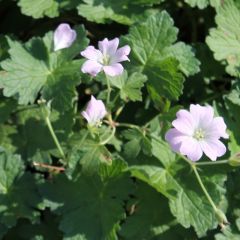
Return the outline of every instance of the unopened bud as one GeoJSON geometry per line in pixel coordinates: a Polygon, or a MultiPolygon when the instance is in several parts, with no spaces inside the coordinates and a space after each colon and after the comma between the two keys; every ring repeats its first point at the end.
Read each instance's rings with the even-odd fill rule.
{"type": "Polygon", "coordinates": [[[236,154],[231,157],[230,157],[229,161],[229,165],[236,167],[240,166],[240,153],[236,153],[236,154]]]}
{"type": "Polygon", "coordinates": [[[217,208],[215,211],[219,224],[223,229],[226,225],[230,224],[229,223],[226,216],[223,212],[222,210],[217,208]]]}
{"type": "Polygon", "coordinates": [[[37,102],[39,105],[41,109],[42,113],[44,117],[49,117],[51,112],[51,101],[47,102],[46,101],[45,99],[39,99],[37,102]]]}

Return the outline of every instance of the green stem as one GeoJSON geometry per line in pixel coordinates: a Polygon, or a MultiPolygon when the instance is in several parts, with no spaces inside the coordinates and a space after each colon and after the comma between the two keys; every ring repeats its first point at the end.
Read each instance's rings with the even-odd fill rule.
{"type": "Polygon", "coordinates": [[[124,107],[125,106],[122,106],[118,108],[114,117],[114,121],[116,121],[116,120],[121,113],[124,107]]]}
{"type": "Polygon", "coordinates": [[[198,172],[196,167],[195,164],[191,164],[191,166],[199,183],[199,184],[201,187],[203,191],[209,202],[213,208],[216,213],[217,209],[217,208],[211,197],[205,187],[198,172]]]}
{"type": "Polygon", "coordinates": [[[136,129],[140,130],[140,127],[136,125],[127,123],[116,123],[116,126],[119,127],[127,127],[136,129]]]}
{"type": "Polygon", "coordinates": [[[218,161],[204,162],[195,163],[196,166],[213,165],[227,164],[230,162],[227,160],[218,160],[218,161]]]}
{"type": "Polygon", "coordinates": [[[109,78],[108,79],[107,75],[104,76],[106,76],[107,88],[107,105],[109,105],[110,101],[111,92],[111,88],[109,78]]]}
{"type": "Polygon", "coordinates": [[[47,125],[53,139],[55,144],[57,147],[60,154],[64,161],[65,159],[66,161],[66,158],[63,150],[61,146],[55,133],[50,120],[48,116],[46,118],[45,116],[45,121],[47,125]]]}
{"type": "Polygon", "coordinates": [[[115,135],[116,129],[114,126],[112,129],[111,135],[106,139],[99,143],[99,145],[106,145],[113,137],[115,135]]]}
{"type": "Polygon", "coordinates": [[[192,162],[186,157],[182,155],[180,155],[182,159],[183,159],[190,165],[193,170],[196,177],[198,181],[198,182],[202,189],[209,202],[213,208],[215,212],[217,212],[217,208],[211,197],[205,187],[197,170],[196,164],[192,162]]]}

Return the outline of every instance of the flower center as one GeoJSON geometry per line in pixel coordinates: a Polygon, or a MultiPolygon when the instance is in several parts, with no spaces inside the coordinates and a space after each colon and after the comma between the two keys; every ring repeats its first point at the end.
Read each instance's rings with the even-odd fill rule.
{"type": "Polygon", "coordinates": [[[108,55],[104,55],[103,58],[103,65],[109,65],[110,63],[110,56],[108,55]]]}
{"type": "Polygon", "coordinates": [[[194,134],[194,138],[198,140],[199,141],[204,139],[205,137],[205,132],[200,128],[196,130],[194,134]]]}

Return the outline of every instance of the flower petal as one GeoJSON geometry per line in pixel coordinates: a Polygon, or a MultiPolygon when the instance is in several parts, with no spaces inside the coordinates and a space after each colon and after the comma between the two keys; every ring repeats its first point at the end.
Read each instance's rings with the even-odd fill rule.
{"type": "Polygon", "coordinates": [[[90,118],[87,113],[86,111],[82,111],[81,114],[87,121],[88,122],[90,122],[90,118]]]}
{"type": "Polygon", "coordinates": [[[215,117],[212,122],[208,130],[207,135],[208,138],[218,138],[222,137],[226,139],[230,137],[229,136],[226,131],[226,127],[227,128],[223,118],[221,117],[215,117]]]}
{"type": "Polygon", "coordinates": [[[82,116],[87,120],[90,125],[94,125],[100,121],[107,113],[104,103],[100,100],[98,100],[93,96],[91,96],[91,100],[88,103],[85,111],[82,112],[82,116]]]}
{"type": "Polygon", "coordinates": [[[58,26],[54,33],[54,51],[60,50],[61,49],[70,47],[75,40],[77,35],[75,30],[72,30],[69,24],[63,23],[58,26]]]}
{"type": "Polygon", "coordinates": [[[200,142],[201,148],[206,155],[213,161],[214,161],[219,157],[225,154],[226,152],[226,148],[224,144],[218,140],[213,140],[215,141],[202,141],[200,142]]]}
{"type": "Polygon", "coordinates": [[[197,126],[203,129],[207,128],[211,123],[213,119],[214,113],[214,111],[212,107],[210,106],[200,106],[199,104],[193,105],[195,104],[191,104],[190,107],[190,112],[195,120],[197,126]]]}
{"type": "Polygon", "coordinates": [[[117,48],[119,44],[119,38],[115,38],[112,40],[108,40],[106,37],[103,41],[99,41],[98,46],[103,55],[107,55],[111,56],[115,55],[117,48]]]}
{"type": "Polygon", "coordinates": [[[115,76],[120,75],[122,74],[124,69],[123,68],[121,64],[117,63],[115,64],[110,65],[112,66],[103,66],[103,69],[106,74],[110,76],[115,76]]]}
{"type": "Polygon", "coordinates": [[[177,113],[177,119],[172,122],[172,125],[180,132],[187,135],[192,136],[194,134],[195,126],[196,125],[195,120],[189,112],[185,110],[179,110],[177,113]]]}
{"type": "Polygon", "coordinates": [[[187,137],[189,138],[185,138],[185,139],[182,143],[180,147],[180,153],[187,156],[191,161],[197,161],[201,158],[203,153],[199,143],[197,140],[191,137],[187,137]]]}
{"type": "Polygon", "coordinates": [[[97,61],[101,63],[103,58],[103,57],[102,53],[93,46],[88,46],[85,50],[81,52],[81,55],[86,58],[90,60],[92,60],[97,61]]]}
{"type": "Polygon", "coordinates": [[[83,73],[87,73],[93,76],[96,76],[102,69],[102,65],[99,63],[93,60],[88,60],[83,64],[81,69],[83,73]]]}
{"type": "Polygon", "coordinates": [[[124,61],[130,61],[128,57],[127,57],[129,54],[131,50],[131,48],[127,45],[126,45],[123,47],[118,49],[116,52],[115,56],[112,57],[111,61],[112,63],[116,63],[124,61]]]}
{"type": "Polygon", "coordinates": [[[180,152],[180,148],[181,144],[185,139],[186,138],[188,137],[177,130],[178,129],[172,128],[172,129],[168,130],[165,136],[166,141],[169,143],[173,151],[178,152],[180,152]]]}

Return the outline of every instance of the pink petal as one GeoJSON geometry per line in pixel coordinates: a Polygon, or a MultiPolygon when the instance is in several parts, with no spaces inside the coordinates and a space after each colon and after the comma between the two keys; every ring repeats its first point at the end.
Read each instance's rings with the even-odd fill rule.
{"type": "Polygon", "coordinates": [[[123,68],[121,64],[117,63],[115,64],[110,65],[112,66],[104,66],[103,69],[106,74],[113,77],[119,75],[121,75],[122,74],[124,69],[123,68]]]}
{"type": "Polygon", "coordinates": [[[119,44],[119,38],[115,38],[112,40],[108,40],[106,37],[103,41],[99,41],[98,45],[100,50],[103,54],[103,55],[107,55],[112,56],[116,53],[117,48],[119,44]]]}
{"type": "Polygon", "coordinates": [[[128,57],[127,57],[129,54],[131,50],[129,46],[127,45],[123,47],[118,49],[116,52],[115,56],[113,56],[112,61],[112,63],[116,63],[124,61],[130,61],[128,57]]]}
{"type": "Polygon", "coordinates": [[[102,53],[93,46],[88,46],[85,50],[81,52],[81,55],[86,58],[90,60],[98,61],[101,62],[103,58],[103,57],[102,53]]]}
{"type": "Polygon", "coordinates": [[[93,76],[96,76],[102,69],[102,65],[99,63],[93,60],[88,60],[83,64],[81,69],[83,73],[87,73],[93,76]]]}
{"type": "Polygon", "coordinates": [[[81,114],[88,122],[90,122],[90,118],[87,113],[86,111],[82,111],[81,114]]]}
{"type": "Polygon", "coordinates": [[[88,103],[85,111],[82,112],[82,116],[88,121],[88,123],[93,125],[100,121],[107,113],[104,103],[100,100],[98,100],[93,96],[91,96],[91,100],[88,103]]]}
{"type": "Polygon", "coordinates": [[[200,142],[201,148],[206,155],[213,161],[214,161],[219,157],[225,154],[226,152],[226,148],[224,144],[218,140],[213,140],[215,141],[202,141],[200,142]]]}
{"type": "Polygon", "coordinates": [[[199,143],[197,140],[191,137],[187,137],[182,143],[180,147],[180,153],[187,156],[191,161],[197,161],[201,158],[203,153],[199,143]]]}
{"type": "Polygon", "coordinates": [[[172,125],[180,132],[187,135],[192,136],[194,134],[195,126],[195,120],[189,112],[185,110],[179,110],[177,113],[177,119],[172,122],[172,125]]]}
{"type": "Polygon", "coordinates": [[[165,136],[166,141],[169,143],[173,151],[178,152],[180,152],[180,148],[181,144],[185,139],[186,138],[188,137],[177,130],[178,129],[172,128],[172,129],[168,130],[165,136]]]}
{"type": "Polygon", "coordinates": [[[195,121],[198,126],[199,127],[203,129],[210,125],[213,119],[214,113],[213,108],[210,106],[200,106],[199,104],[193,105],[195,104],[191,104],[190,107],[190,112],[192,115],[195,121]]]}
{"type": "Polygon", "coordinates": [[[58,26],[54,33],[54,51],[60,50],[61,49],[70,47],[75,40],[77,35],[75,30],[72,30],[69,24],[63,23],[58,26]]]}
{"type": "Polygon", "coordinates": [[[222,137],[226,139],[230,137],[229,136],[226,132],[226,128],[227,128],[223,118],[221,117],[215,117],[212,122],[212,123],[209,128],[207,132],[207,137],[210,138],[218,138],[222,137]]]}

